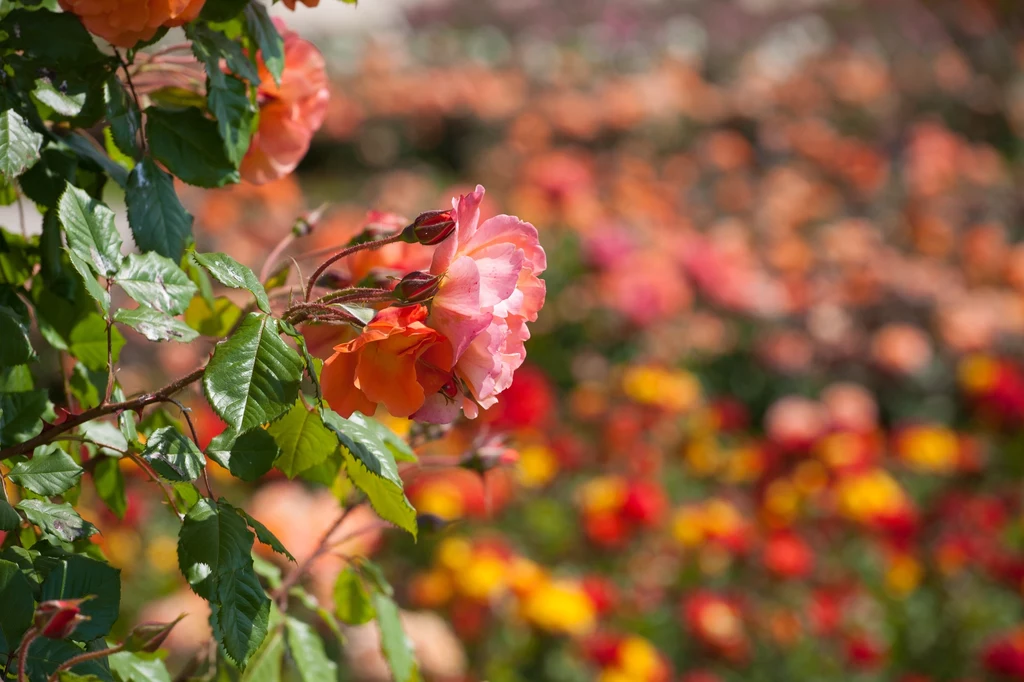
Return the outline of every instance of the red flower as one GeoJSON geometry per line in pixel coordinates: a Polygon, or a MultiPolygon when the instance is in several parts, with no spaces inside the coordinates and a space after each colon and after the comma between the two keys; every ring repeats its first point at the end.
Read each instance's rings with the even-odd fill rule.
{"type": "Polygon", "coordinates": [[[810,574],[814,566],[814,556],[813,551],[805,541],[795,534],[788,532],[781,532],[773,535],[768,539],[765,547],[763,559],[765,567],[772,573],[781,578],[803,578],[810,574]]]}

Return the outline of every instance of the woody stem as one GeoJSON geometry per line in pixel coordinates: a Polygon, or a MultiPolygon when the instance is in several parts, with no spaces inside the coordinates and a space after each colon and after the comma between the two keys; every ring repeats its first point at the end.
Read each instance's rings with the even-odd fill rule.
{"type": "Polygon", "coordinates": [[[390,236],[378,240],[359,243],[344,249],[326,260],[316,269],[308,281],[305,293],[304,300],[309,301],[313,289],[318,279],[326,270],[332,264],[359,251],[369,249],[376,249],[388,244],[398,241],[402,235],[402,231],[398,231],[390,236]]]}

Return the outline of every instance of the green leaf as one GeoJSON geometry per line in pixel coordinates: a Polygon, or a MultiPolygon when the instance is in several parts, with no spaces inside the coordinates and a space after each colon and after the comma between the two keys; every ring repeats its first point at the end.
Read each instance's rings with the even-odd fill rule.
{"type": "MultiPolygon", "coordinates": [[[[92,371],[107,371],[107,337],[106,324],[101,316],[94,314],[90,314],[79,322],[71,329],[68,340],[68,351],[92,371]]],[[[112,360],[116,364],[118,360],[120,351],[125,343],[125,339],[116,328],[111,328],[112,360]]]]}
{"type": "Polygon", "coordinates": [[[408,639],[403,630],[397,605],[391,598],[376,591],[372,596],[373,603],[381,636],[381,650],[396,682],[412,682],[418,678],[415,659],[408,639]]]}
{"type": "Polygon", "coordinates": [[[108,125],[103,128],[103,134],[104,148],[109,157],[115,162],[126,170],[131,171],[134,167],[136,162],[133,157],[125,154],[119,149],[114,141],[112,128],[108,125]]]}
{"type": "Polygon", "coordinates": [[[215,80],[212,76],[209,80],[208,99],[208,109],[215,118],[226,156],[235,165],[239,164],[249,148],[253,121],[256,112],[248,96],[247,86],[245,82],[232,75],[225,75],[215,80]]]}
{"type": "Polygon", "coordinates": [[[83,424],[79,427],[83,435],[89,440],[97,444],[100,452],[109,457],[120,458],[128,449],[128,443],[121,431],[110,422],[97,419],[83,424]]]}
{"type": "Polygon", "coordinates": [[[199,108],[172,110],[152,106],[146,109],[146,133],[152,155],[178,178],[189,184],[210,188],[238,182],[240,178],[238,170],[225,153],[216,122],[205,117],[199,108]]]}
{"type": "Polygon", "coordinates": [[[138,302],[170,315],[177,315],[186,309],[197,289],[185,272],[169,259],[154,252],[149,252],[142,255],[130,253],[115,280],[127,294],[138,302]]]}
{"type": "Polygon", "coordinates": [[[33,131],[19,114],[12,109],[0,113],[0,174],[10,182],[37,162],[40,157],[40,148],[43,142],[43,136],[33,131]]]}
{"type": "Polygon", "coordinates": [[[53,443],[37,448],[30,459],[18,463],[11,469],[9,476],[13,481],[39,495],[48,496],[60,495],[78,483],[84,471],[60,446],[53,443]]]}
{"type": "Polygon", "coordinates": [[[6,284],[18,287],[22,285],[31,278],[33,269],[38,260],[38,247],[23,237],[8,232],[0,229],[0,285],[6,284]]]}
{"type": "Polygon", "coordinates": [[[108,657],[110,668],[117,682],[170,682],[170,676],[159,654],[152,654],[122,651],[113,654],[108,657]]]}
{"type": "Polygon", "coordinates": [[[325,425],[334,432],[343,448],[347,472],[353,483],[367,495],[375,511],[382,518],[406,530],[415,537],[417,533],[416,511],[404,494],[402,481],[398,474],[397,465],[390,450],[377,433],[358,421],[346,419],[331,410],[325,408],[320,411],[325,425]]]}
{"type": "Polygon", "coordinates": [[[119,79],[112,74],[104,84],[104,97],[106,109],[106,117],[109,124],[114,143],[121,152],[133,158],[139,158],[138,141],[138,136],[141,130],[141,116],[134,99],[129,96],[119,79]]]}
{"type": "Polygon", "coordinates": [[[65,542],[72,542],[78,539],[86,538],[98,532],[95,526],[81,518],[69,503],[57,504],[39,500],[23,500],[16,505],[16,509],[21,510],[29,521],[40,528],[45,532],[65,542]]]}
{"type": "Polygon", "coordinates": [[[134,167],[128,177],[126,192],[126,200],[129,222],[136,245],[144,252],[153,251],[175,262],[179,262],[186,246],[192,239],[192,228],[193,218],[183,207],[176,193],[172,177],[158,167],[148,155],[134,167]]]}
{"type": "MultiPolygon", "coordinates": [[[[219,66],[220,60],[224,59],[230,71],[253,85],[258,85],[260,81],[258,71],[254,63],[246,53],[240,42],[233,40],[223,33],[203,24],[197,24],[186,28],[186,32],[192,39],[192,50],[196,57],[207,66],[207,73],[212,79],[217,77],[216,71],[211,73],[211,65],[219,66]]],[[[208,2],[204,7],[204,11],[214,3],[208,2]]]]}
{"type": "Polygon", "coordinates": [[[287,411],[297,399],[302,367],[302,361],[294,350],[281,339],[276,321],[263,315],[251,313],[229,339],[217,345],[204,373],[203,384],[206,396],[214,410],[228,425],[237,431],[244,431],[275,419],[287,411]]]}
{"type": "Polygon", "coordinates": [[[390,451],[395,458],[396,462],[416,462],[418,459],[408,443],[383,424],[374,418],[363,415],[356,411],[348,419],[352,422],[363,426],[377,435],[390,451]]]}
{"type": "Polygon", "coordinates": [[[86,292],[96,301],[105,317],[109,312],[111,302],[109,293],[100,285],[89,263],[82,259],[73,250],[67,249],[66,250],[73,267],[80,276],[86,292]]]}
{"type": "Polygon", "coordinates": [[[15,311],[4,305],[0,305],[0,339],[4,339],[0,346],[0,366],[7,367],[24,364],[36,360],[36,355],[31,345],[28,326],[15,311]]]}
{"type": "Polygon", "coordinates": [[[81,113],[86,101],[86,92],[81,92],[72,94],[64,92],[55,87],[49,79],[40,78],[35,81],[36,88],[31,93],[33,99],[51,109],[56,113],[65,117],[74,117],[81,113]]]}
{"type": "Polygon", "coordinates": [[[10,561],[0,560],[0,603],[4,608],[0,610],[0,653],[8,653],[16,648],[25,632],[32,624],[34,605],[32,586],[16,564],[10,561]],[[6,647],[1,646],[6,641],[6,647]],[[4,652],[5,647],[8,651],[4,652]]]}
{"type": "Polygon", "coordinates": [[[267,430],[281,448],[281,453],[274,464],[280,470],[289,478],[293,478],[306,471],[322,463],[338,451],[338,442],[334,433],[325,427],[319,413],[307,410],[301,402],[296,402],[285,416],[269,425],[267,430]]]}
{"type": "Polygon", "coordinates": [[[212,308],[202,297],[196,296],[192,301],[184,314],[184,318],[187,324],[204,336],[219,338],[227,334],[234,326],[241,317],[243,311],[227,297],[218,297],[214,299],[212,308]]]}
{"type": "Polygon", "coordinates": [[[337,665],[328,658],[321,639],[314,629],[307,624],[291,617],[287,617],[286,622],[289,650],[297,666],[301,679],[305,682],[320,682],[326,680],[335,680],[337,676],[337,665]]]}
{"type": "Polygon", "coordinates": [[[193,253],[192,257],[197,263],[210,272],[215,279],[223,285],[231,288],[247,290],[253,294],[260,309],[267,314],[271,313],[270,303],[263,286],[251,269],[223,253],[193,253]]]}
{"type": "Polygon", "coordinates": [[[144,305],[140,306],[134,310],[120,309],[114,314],[114,321],[128,325],[151,341],[174,341],[187,343],[193,341],[200,334],[185,323],[175,318],[144,305]]]}
{"type": "Polygon", "coordinates": [[[257,0],[253,0],[244,10],[247,30],[249,34],[258,46],[260,54],[268,70],[276,83],[280,84],[282,74],[284,66],[284,41],[269,15],[265,6],[257,0]]]}
{"type": "MultiPolygon", "coordinates": [[[[46,682],[59,666],[72,657],[82,654],[84,650],[67,640],[58,640],[39,637],[32,642],[27,655],[27,675],[29,682],[46,682]]],[[[91,675],[104,682],[113,679],[101,660],[90,660],[70,668],[73,673],[85,676],[88,681],[91,675]]]]}
{"type": "Polygon", "coordinates": [[[218,584],[216,603],[212,603],[211,623],[215,637],[222,645],[226,654],[239,668],[244,668],[249,658],[257,651],[267,635],[271,603],[254,572],[250,570],[221,580],[218,584]]]}
{"type": "Polygon", "coordinates": [[[247,522],[250,527],[255,531],[257,539],[262,543],[270,547],[276,552],[286,557],[294,563],[296,561],[293,555],[289,552],[275,535],[263,524],[242,509],[236,509],[247,522]]]}
{"type": "Polygon", "coordinates": [[[333,593],[335,608],[335,615],[343,622],[350,625],[360,625],[370,621],[375,615],[373,604],[359,574],[351,568],[345,568],[338,576],[335,583],[333,593]]]}
{"type": "Polygon", "coordinates": [[[227,21],[237,16],[244,8],[249,0],[208,0],[205,4],[200,14],[200,18],[207,21],[220,22],[227,21]]]}
{"type": "Polygon", "coordinates": [[[24,55],[59,71],[84,72],[94,72],[97,64],[107,59],[97,48],[91,36],[83,26],[78,18],[72,14],[16,9],[8,14],[0,23],[0,30],[7,32],[4,48],[21,51],[24,55]]]}
{"type": "Polygon", "coordinates": [[[284,652],[284,633],[276,628],[253,656],[241,677],[241,682],[281,682],[281,674],[284,652]]]}
{"type": "Polygon", "coordinates": [[[110,457],[103,457],[92,470],[92,478],[98,496],[119,519],[123,519],[127,508],[127,502],[124,478],[120,468],[118,459],[110,457]]]}
{"type": "Polygon", "coordinates": [[[40,600],[74,599],[93,596],[81,606],[82,611],[90,619],[79,624],[72,636],[76,640],[84,642],[107,635],[119,615],[121,594],[120,571],[106,563],[78,555],[71,555],[62,559],[57,567],[48,574],[41,587],[40,600]]]}
{"type": "Polygon", "coordinates": [[[272,436],[259,426],[238,435],[229,430],[214,438],[207,450],[209,456],[226,468],[236,477],[246,481],[254,481],[268,472],[273,466],[274,461],[280,453],[280,449],[272,436]]]}
{"type": "Polygon", "coordinates": [[[80,408],[85,410],[99,406],[102,395],[105,391],[107,378],[106,373],[92,372],[80,362],[76,362],[68,381],[70,391],[72,396],[78,401],[80,408]]]}
{"type": "Polygon", "coordinates": [[[28,440],[42,432],[44,418],[51,419],[55,416],[45,390],[41,390],[16,392],[0,393],[0,447],[5,447],[28,440]]]}
{"type": "Polygon", "coordinates": [[[314,388],[318,403],[322,401],[322,391],[320,381],[320,370],[322,367],[322,361],[318,364],[318,358],[314,358],[309,351],[304,337],[294,326],[282,320],[279,324],[283,332],[292,337],[301,352],[307,373],[314,388]]]}
{"type": "Polygon", "coordinates": [[[0,499],[0,531],[13,531],[19,528],[21,522],[21,518],[6,499],[0,499]]]}
{"type": "Polygon", "coordinates": [[[141,455],[160,476],[172,481],[185,482],[194,480],[199,477],[205,465],[205,459],[202,453],[192,441],[173,426],[166,426],[156,430],[151,434],[141,455]]]}
{"type": "Polygon", "coordinates": [[[60,140],[64,145],[73,151],[81,159],[85,159],[95,164],[122,188],[126,186],[128,174],[124,167],[114,161],[95,145],[91,138],[79,131],[75,131],[60,140]]]}
{"type": "Polygon", "coordinates": [[[107,207],[91,197],[84,191],[68,183],[58,205],[58,213],[66,232],[70,250],[92,266],[97,274],[107,277],[117,274],[122,262],[121,248],[122,242],[114,223],[114,213],[107,207]]]}

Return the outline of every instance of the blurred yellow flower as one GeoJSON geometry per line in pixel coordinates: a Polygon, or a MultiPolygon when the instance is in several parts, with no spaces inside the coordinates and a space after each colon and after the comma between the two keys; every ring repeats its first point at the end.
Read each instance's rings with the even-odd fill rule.
{"type": "Polygon", "coordinates": [[[538,444],[525,447],[519,451],[519,457],[516,468],[517,480],[524,486],[530,488],[537,488],[542,487],[551,481],[558,472],[558,462],[553,452],[546,446],[538,444]]]}
{"type": "Polygon", "coordinates": [[[546,631],[562,634],[581,635],[590,632],[596,624],[596,610],[589,597],[579,584],[569,581],[556,580],[542,582],[537,588],[524,596],[521,606],[523,617],[532,624],[546,631]]]}

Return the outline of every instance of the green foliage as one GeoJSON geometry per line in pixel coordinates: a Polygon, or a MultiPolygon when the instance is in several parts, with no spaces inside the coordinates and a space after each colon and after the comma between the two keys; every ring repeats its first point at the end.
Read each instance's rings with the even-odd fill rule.
{"type": "Polygon", "coordinates": [[[141,455],[160,476],[172,481],[184,482],[194,480],[200,476],[205,465],[205,460],[202,453],[193,441],[173,426],[166,426],[156,430],[151,434],[141,455]]]}
{"type": "Polygon", "coordinates": [[[267,429],[282,451],[273,464],[289,478],[294,478],[304,472],[323,463],[327,459],[337,454],[339,448],[337,438],[324,424],[318,411],[310,411],[300,402],[296,402],[285,416],[274,422],[267,429]]]}
{"type": "Polygon", "coordinates": [[[57,504],[35,499],[28,499],[17,503],[16,508],[24,513],[28,521],[39,527],[43,532],[63,542],[72,542],[76,540],[86,538],[98,532],[95,526],[81,518],[71,505],[67,503],[57,504]]]}
{"type": "Polygon", "coordinates": [[[251,269],[223,253],[209,253],[205,254],[193,253],[192,255],[196,262],[208,271],[219,282],[223,285],[231,288],[247,290],[254,295],[258,306],[261,311],[268,314],[272,313],[265,289],[251,269]]]}
{"type": "Polygon", "coordinates": [[[0,175],[10,181],[15,179],[39,160],[43,137],[31,129],[17,112],[13,110],[7,110],[0,114],[0,175]]]}
{"type": "Polygon", "coordinates": [[[146,134],[153,156],[177,177],[188,184],[210,188],[238,182],[240,178],[237,167],[228,157],[223,147],[217,123],[205,117],[200,109],[193,107],[177,110],[167,109],[153,106],[146,109],[146,134]]]}
{"type": "Polygon", "coordinates": [[[47,496],[58,495],[65,492],[77,483],[84,471],[60,446],[51,443],[36,449],[31,458],[18,463],[11,469],[9,476],[13,481],[39,495],[47,496]]]}
{"type": "Polygon", "coordinates": [[[267,473],[280,453],[280,449],[272,436],[264,428],[256,427],[237,436],[232,431],[226,431],[215,438],[207,449],[207,454],[237,477],[246,481],[254,481],[267,473]]]}
{"type": "Polygon", "coordinates": [[[119,570],[103,562],[79,555],[72,555],[60,559],[58,565],[49,572],[41,587],[40,601],[59,599],[72,599],[91,597],[81,605],[82,611],[89,619],[78,626],[72,635],[73,639],[83,642],[106,636],[117,619],[119,612],[121,593],[119,570]]]}
{"type": "Polygon", "coordinates": [[[129,222],[136,245],[143,251],[151,251],[175,262],[179,261],[186,246],[192,239],[192,216],[185,210],[177,196],[171,176],[159,168],[148,155],[135,165],[127,179],[126,198],[129,222]]]}
{"type": "Polygon", "coordinates": [[[83,190],[74,186],[69,183],[59,203],[59,216],[66,233],[70,251],[88,264],[96,274],[107,277],[117,274],[123,258],[121,254],[121,239],[114,224],[114,213],[107,207],[90,196],[83,190]]]}
{"type": "Polygon", "coordinates": [[[335,615],[343,622],[350,625],[359,625],[370,621],[375,615],[374,606],[358,572],[351,568],[347,568],[338,575],[335,583],[333,593],[335,608],[335,615]]]}
{"type": "Polygon", "coordinates": [[[327,657],[321,640],[312,627],[305,623],[289,616],[286,620],[287,636],[289,651],[296,664],[301,679],[305,682],[318,682],[324,680],[333,680],[337,678],[337,666],[327,657]]]}
{"type": "Polygon", "coordinates": [[[198,337],[199,333],[182,321],[144,305],[133,310],[121,309],[116,312],[113,319],[117,322],[128,325],[151,341],[175,341],[187,343],[198,337]]]}
{"type": "Polygon", "coordinates": [[[398,608],[391,597],[381,592],[377,592],[372,595],[372,602],[374,607],[381,636],[381,647],[389,667],[396,682],[413,682],[419,678],[415,660],[409,642],[402,627],[398,608]]]}
{"type": "Polygon", "coordinates": [[[150,252],[142,255],[132,254],[128,256],[115,281],[131,297],[138,302],[170,315],[175,315],[185,311],[197,289],[195,285],[181,269],[171,260],[154,252],[150,252]]]}

